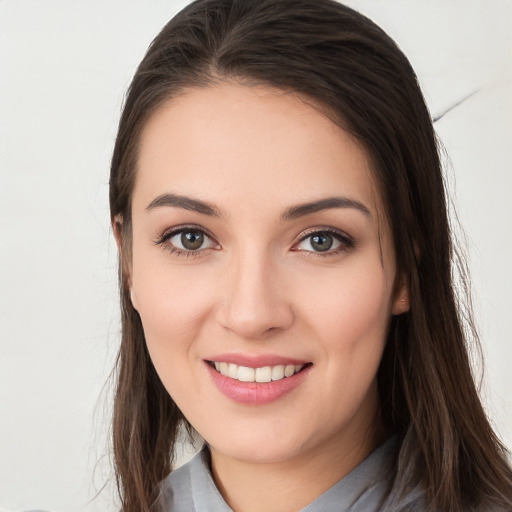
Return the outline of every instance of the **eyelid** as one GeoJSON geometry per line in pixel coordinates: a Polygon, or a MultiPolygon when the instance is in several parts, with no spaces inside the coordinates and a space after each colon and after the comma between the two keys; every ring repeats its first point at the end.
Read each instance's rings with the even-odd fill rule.
{"type": "Polygon", "coordinates": [[[208,230],[201,226],[192,224],[184,224],[182,225],[174,226],[163,231],[153,242],[157,245],[161,245],[172,253],[192,255],[203,253],[208,249],[215,249],[221,247],[214,235],[209,232],[208,230]],[[179,234],[188,231],[196,231],[200,232],[212,241],[215,247],[204,248],[206,249],[191,250],[183,249],[174,246],[166,247],[165,244],[173,237],[179,234]]]}
{"type": "Polygon", "coordinates": [[[301,233],[292,244],[292,251],[301,251],[307,253],[311,253],[316,256],[323,256],[334,255],[347,250],[352,249],[355,245],[353,238],[345,232],[336,228],[324,226],[319,226],[315,227],[309,228],[301,233]],[[326,233],[334,237],[341,243],[341,248],[339,247],[333,250],[329,250],[324,252],[316,251],[309,251],[296,248],[299,244],[315,234],[319,234],[322,233],[326,233]]]}
{"type": "MultiPolygon", "coordinates": [[[[154,242],[156,245],[160,245],[170,252],[178,255],[193,256],[203,256],[208,249],[219,249],[220,245],[215,236],[208,230],[201,226],[193,224],[184,224],[182,225],[174,226],[163,231],[154,242]],[[165,245],[171,238],[188,230],[200,232],[212,241],[214,247],[208,247],[204,249],[192,250],[182,249],[171,244],[165,245]]],[[[307,253],[308,256],[317,257],[315,256],[325,257],[335,255],[353,248],[355,245],[353,238],[345,232],[336,228],[324,226],[315,226],[307,229],[300,234],[292,244],[291,249],[293,251],[307,253]],[[324,252],[316,251],[311,251],[297,248],[298,245],[312,236],[321,233],[331,234],[341,245],[333,250],[328,250],[324,252]]]]}

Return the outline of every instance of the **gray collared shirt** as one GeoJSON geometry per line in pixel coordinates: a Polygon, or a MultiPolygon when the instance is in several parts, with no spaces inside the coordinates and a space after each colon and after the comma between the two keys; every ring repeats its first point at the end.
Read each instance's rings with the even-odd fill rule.
{"type": "MultiPolygon", "coordinates": [[[[350,473],[299,512],[381,512],[389,509],[383,501],[387,491],[389,472],[389,464],[395,445],[394,439],[390,439],[375,450],[359,465],[350,473]]],[[[163,510],[175,512],[233,512],[224,500],[214,483],[208,464],[208,454],[204,449],[185,465],[172,472],[170,476],[163,482],[163,510]]],[[[421,492],[413,492],[392,511],[399,510],[405,512],[419,512],[423,510],[421,492]]]]}

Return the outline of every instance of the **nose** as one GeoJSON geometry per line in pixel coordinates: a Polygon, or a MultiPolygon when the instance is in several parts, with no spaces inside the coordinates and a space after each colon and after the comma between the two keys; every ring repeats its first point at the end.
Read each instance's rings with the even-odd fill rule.
{"type": "Polygon", "coordinates": [[[254,255],[238,256],[235,261],[231,261],[229,270],[222,280],[222,298],[218,311],[218,320],[223,327],[244,339],[262,339],[275,332],[282,331],[290,327],[294,320],[294,316],[291,299],[277,264],[272,262],[270,256],[254,255]]]}

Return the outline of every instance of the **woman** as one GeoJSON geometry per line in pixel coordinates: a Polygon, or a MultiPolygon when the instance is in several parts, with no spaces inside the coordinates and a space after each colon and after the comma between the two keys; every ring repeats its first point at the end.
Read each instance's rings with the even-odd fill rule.
{"type": "Polygon", "coordinates": [[[119,356],[113,432],[116,471],[124,511],[157,510],[309,510],[512,510],[512,474],[503,448],[489,425],[477,395],[468,359],[463,311],[458,311],[451,274],[452,252],[440,165],[432,124],[411,66],[390,38],[361,14],[329,0],[198,0],[179,13],[155,39],[135,75],[127,97],[112,160],[110,194],[112,224],[119,248],[123,335],[119,356]],[[204,438],[206,447],[189,464],[172,473],[173,454],[181,427],[204,438]]]}

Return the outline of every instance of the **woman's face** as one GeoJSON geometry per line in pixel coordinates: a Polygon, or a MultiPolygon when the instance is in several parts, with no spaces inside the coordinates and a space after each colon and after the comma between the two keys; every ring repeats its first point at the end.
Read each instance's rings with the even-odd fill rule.
{"type": "Polygon", "coordinates": [[[377,374],[391,315],[402,311],[405,291],[397,288],[393,248],[389,230],[367,156],[351,136],[295,95],[268,88],[226,84],[204,89],[193,89],[165,104],[149,121],[142,136],[132,208],[133,222],[132,301],[141,318],[150,355],[163,384],[192,425],[217,453],[240,460],[260,462],[282,461],[365,444],[377,421],[377,374]]]}

